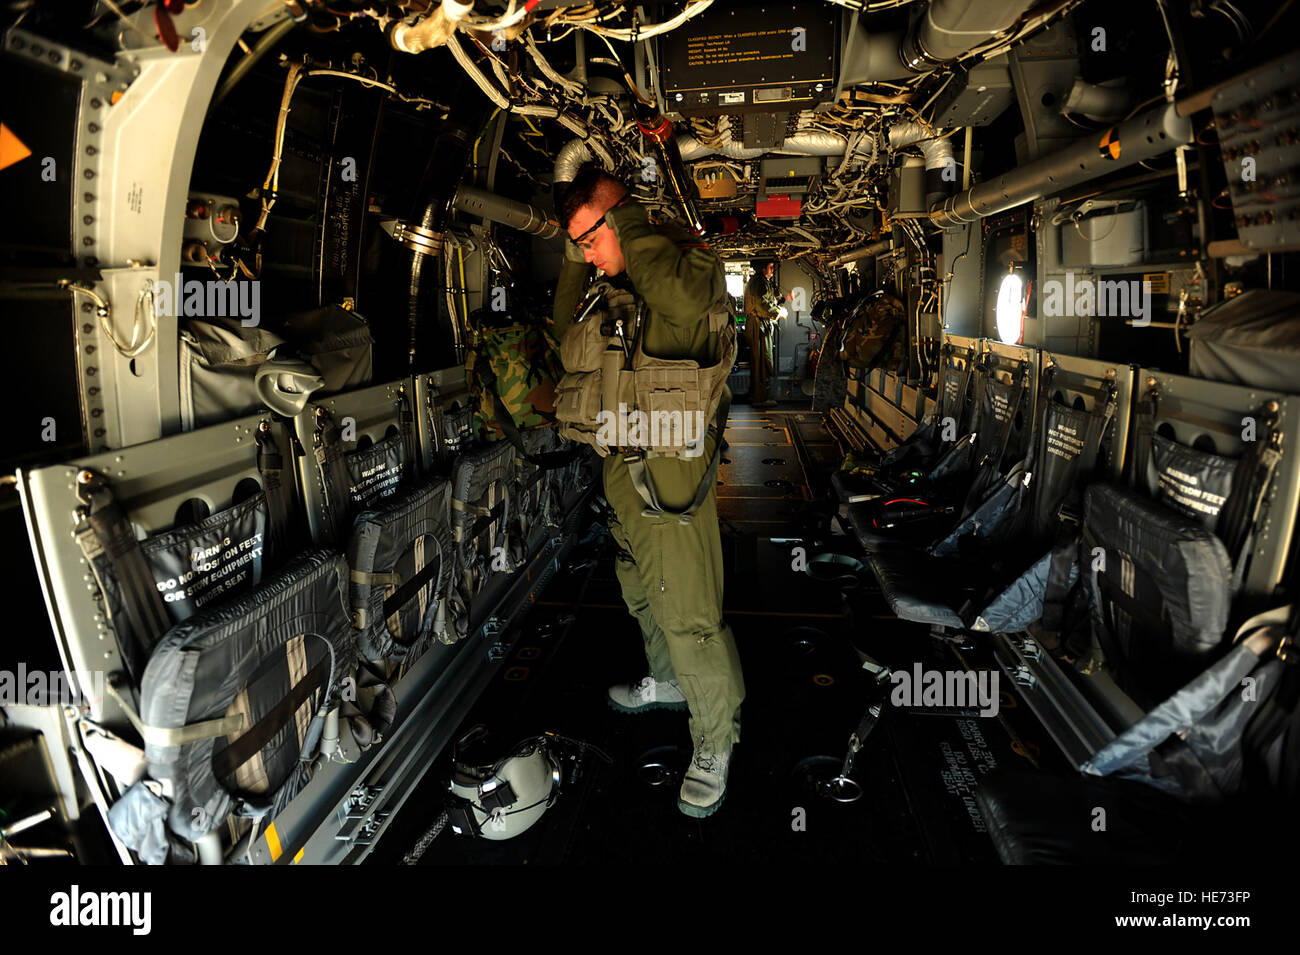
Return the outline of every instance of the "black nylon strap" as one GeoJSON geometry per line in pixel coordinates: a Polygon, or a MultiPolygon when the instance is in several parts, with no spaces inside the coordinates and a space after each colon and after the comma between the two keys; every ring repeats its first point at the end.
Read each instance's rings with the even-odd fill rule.
{"type": "Polygon", "coordinates": [[[268,426],[265,430],[259,428],[256,434],[257,451],[257,465],[262,482],[268,513],[266,551],[268,555],[267,565],[284,554],[289,532],[288,507],[282,483],[283,457],[268,426]]]}
{"type": "Polygon", "coordinates": [[[214,775],[220,780],[229,779],[245,763],[270,742],[277,732],[291,720],[299,707],[323,686],[328,677],[331,659],[326,654],[308,674],[293,687],[288,695],[283,698],[256,723],[220,752],[214,755],[212,765],[214,775]]]}
{"type": "Polygon", "coordinates": [[[1237,464],[1233,474],[1230,494],[1219,517],[1216,531],[1235,563],[1234,582],[1239,587],[1253,543],[1255,527],[1276,466],[1281,455],[1279,442],[1273,427],[1273,417],[1265,407],[1255,412],[1256,421],[1267,424],[1268,430],[1251,443],[1237,464]]]}
{"type": "MultiPolygon", "coordinates": [[[[963,520],[976,510],[1001,475],[1002,460],[1005,456],[1014,427],[1016,418],[1028,389],[1028,366],[1022,362],[1019,369],[1018,382],[1014,398],[1009,404],[1008,415],[999,440],[996,454],[987,454],[984,459],[976,463],[977,473],[967,492],[961,514],[963,520]]],[[[981,428],[985,427],[981,421],[981,428]]]]}
{"type": "Polygon", "coordinates": [[[351,477],[348,470],[340,433],[331,416],[323,409],[319,409],[316,436],[317,444],[316,453],[322,484],[325,494],[325,506],[334,537],[338,542],[346,540],[352,508],[350,497],[351,477]]]}
{"type": "Polygon", "coordinates": [[[1135,481],[1139,482],[1143,489],[1148,489],[1149,481],[1149,473],[1152,467],[1152,441],[1155,428],[1155,420],[1158,409],[1159,394],[1157,387],[1151,387],[1138,403],[1135,416],[1134,460],[1132,466],[1132,473],[1135,481]]]}
{"type": "Polygon", "coordinates": [[[128,517],[103,478],[95,474],[93,483],[88,486],[89,498],[88,522],[108,560],[114,576],[121,588],[124,606],[136,642],[148,654],[161,636],[171,627],[171,621],[128,517]]]}
{"type": "Polygon", "coordinates": [[[442,558],[439,554],[412,577],[395,590],[393,594],[386,598],[383,603],[384,620],[399,610],[417,594],[419,590],[440,573],[442,568],[442,558]]]}
{"type": "Polygon", "coordinates": [[[401,435],[409,473],[413,473],[417,466],[417,451],[414,430],[414,416],[409,398],[404,387],[399,391],[398,406],[398,412],[399,430],[401,435]]]}
{"type": "Polygon", "coordinates": [[[500,500],[488,510],[487,514],[480,517],[474,522],[468,535],[468,540],[474,540],[481,534],[483,530],[494,522],[500,520],[509,500],[509,494],[504,494],[500,500]]]}
{"type": "MultiPolygon", "coordinates": [[[[1147,638],[1158,633],[1167,645],[1172,642],[1172,625],[1163,615],[1130,596],[1114,583],[1105,571],[1096,574],[1099,587],[1105,599],[1128,615],[1145,629],[1147,638]]],[[[1106,624],[1104,613],[1100,636],[1103,650],[1112,666],[1117,669],[1126,657],[1120,649],[1115,635],[1106,624]]]]}

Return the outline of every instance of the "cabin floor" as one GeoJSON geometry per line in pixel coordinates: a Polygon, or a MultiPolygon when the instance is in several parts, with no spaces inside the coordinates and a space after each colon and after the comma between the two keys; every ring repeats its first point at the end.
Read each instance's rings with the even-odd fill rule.
{"type": "Polygon", "coordinates": [[[689,819],[676,809],[681,777],[692,753],[685,712],[617,713],[607,705],[606,687],[645,676],[646,668],[638,629],[622,602],[613,570],[612,539],[596,524],[523,624],[522,636],[460,731],[484,722],[502,754],[518,740],[548,730],[592,744],[613,762],[588,749],[577,777],[534,827],[509,841],[473,839],[437,827],[450,770],[450,752],[437,760],[368,860],[391,865],[416,848],[419,864],[577,864],[879,861],[920,865],[998,864],[973,795],[982,776],[996,768],[1066,770],[1064,758],[1003,675],[997,716],[893,706],[886,697],[881,718],[855,759],[851,777],[862,786],[861,799],[839,803],[819,784],[839,771],[851,735],[863,717],[871,676],[862,666],[862,652],[892,668],[997,670],[990,649],[936,641],[925,626],[896,619],[881,598],[868,568],[849,589],[792,569],[800,540],[814,536],[818,509],[827,550],[855,553],[852,537],[827,537],[825,518],[835,507],[824,495],[842,454],[821,421],[802,401],[765,410],[733,405],[717,492],[727,573],[725,612],[738,643],[746,686],[741,741],[734,751],[725,802],[709,819],[689,819]],[[672,773],[647,767],[664,763],[672,773]]]}

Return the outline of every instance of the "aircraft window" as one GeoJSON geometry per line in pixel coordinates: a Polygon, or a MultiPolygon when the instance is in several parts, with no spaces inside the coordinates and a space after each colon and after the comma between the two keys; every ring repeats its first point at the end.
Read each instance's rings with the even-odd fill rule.
{"type": "Polygon", "coordinates": [[[1075,410],[1086,410],[1086,404],[1082,396],[1077,396],[1073,399],[1072,406],[1075,410]]]}
{"type": "Polygon", "coordinates": [[[1200,434],[1192,443],[1192,447],[1197,450],[1215,454],[1219,453],[1212,437],[1207,434],[1200,434]]]}
{"type": "Polygon", "coordinates": [[[363,434],[358,437],[356,444],[356,450],[363,450],[372,447],[374,443],[373,439],[368,435],[363,434]]]}
{"type": "Polygon", "coordinates": [[[1170,440],[1177,440],[1177,433],[1170,422],[1162,422],[1156,429],[1156,433],[1170,440]]]}

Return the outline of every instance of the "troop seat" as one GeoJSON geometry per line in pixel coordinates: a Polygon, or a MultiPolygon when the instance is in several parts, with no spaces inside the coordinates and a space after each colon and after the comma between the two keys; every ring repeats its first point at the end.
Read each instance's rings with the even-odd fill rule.
{"type": "Polygon", "coordinates": [[[1200,523],[1223,541],[1232,564],[1236,616],[1241,620],[1265,606],[1283,577],[1292,544],[1300,497],[1300,410],[1297,397],[1279,392],[1176,375],[1145,368],[1137,372],[1138,400],[1134,417],[1129,484],[1168,508],[1200,523]]]}
{"type": "Polygon", "coordinates": [[[457,592],[457,564],[449,516],[451,484],[445,479],[435,478],[380,507],[363,511],[355,521],[348,550],[350,611],[363,658],[377,662],[398,658],[412,664],[427,647],[431,638],[450,645],[466,635],[467,612],[457,592]]]}
{"type": "Polygon", "coordinates": [[[450,477],[455,457],[473,445],[475,407],[466,389],[464,368],[459,366],[416,376],[413,383],[414,406],[417,410],[416,427],[420,452],[421,469],[427,474],[450,477]]]}
{"type": "Polygon", "coordinates": [[[510,532],[514,504],[511,493],[515,470],[516,450],[509,442],[501,441],[473,449],[458,456],[453,471],[450,519],[459,575],[459,597],[470,610],[471,630],[479,625],[496,597],[503,593],[509,575],[516,567],[510,555],[510,532]]]}
{"type": "MultiPolygon", "coordinates": [[[[134,687],[158,641],[165,632],[200,611],[252,589],[285,563],[305,536],[301,500],[288,465],[293,434],[277,419],[256,415],[20,475],[34,543],[46,553],[43,566],[53,622],[64,666],[72,676],[121,671],[134,687]]],[[[105,718],[120,728],[122,715],[90,693],[93,700],[91,719],[105,718]]]]}
{"type": "Polygon", "coordinates": [[[418,449],[411,389],[406,381],[398,381],[310,403],[294,421],[301,443],[312,451],[302,459],[300,479],[305,490],[314,536],[318,543],[331,542],[345,549],[356,514],[397,494],[412,482],[418,473],[418,449]]]}
{"type": "Polygon", "coordinates": [[[1037,407],[1028,456],[999,477],[975,507],[945,536],[927,546],[867,540],[867,558],[893,611],[901,618],[934,626],[980,630],[1019,630],[1041,617],[1054,571],[1060,576],[1060,601],[1073,578],[1073,544],[1084,486],[1099,472],[1116,467],[1114,446],[1126,428],[1131,371],[1123,367],[1044,354],[1037,407]],[[1053,562],[1054,551],[1061,551],[1065,559],[1053,562]]]}
{"type": "Polygon", "coordinates": [[[933,420],[917,432],[924,437],[911,446],[911,452],[890,457],[871,478],[880,494],[872,499],[851,503],[846,513],[859,541],[868,552],[881,544],[900,540],[921,546],[935,541],[983,503],[1012,465],[1029,451],[1037,401],[1038,356],[1035,350],[984,343],[987,350],[977,356],[963,378],[966,392],[973,395],[969,431],[956,440],[956,418],[933,420]],[[938,458],[923,456],[937,431],[938,447],[929,450],[938,458]]]}
{"type": "MultiPolygon", "coordinates": [[[[141,685],[139,718],[149,776],[136,786],[153,791],[150,783],[158,783],[166,804],[166,826],[171,835],[185,842],[196,842],[221,825],[230,814],[253,819],[273,819],[305,785],[327,711],[337,701],[355,663],[355,644],[345,608],[346,564],[339,553],[317,549],[301,555],[273,579],[245,596],[193,617],[168,633],[152,654],[141,685]]],[[[156,850],[162,819],[154,817],[148,833],[138,810],[142,802],[158,806],[138,789],[124,797],[124,803],[138,812],[119,810],[117,832],[160,862],[156,850]]]]}
{"type": "Polygon", "coordinates": [[[1235,812],[1190,805],[1139,782],[1105,778],[1060,776],[1039,772],[998,770],[984,777],[976,791],[976,801],[1002,863],[1010,865],[1163,865],[1179,863],[1203,864],[1212,860],[1239,862],[1244,843],[1240,836],[1247,823],[1235,812]],[[1105,824],[1104,831],[1094,828],[1100,818],[1105,824]]]}

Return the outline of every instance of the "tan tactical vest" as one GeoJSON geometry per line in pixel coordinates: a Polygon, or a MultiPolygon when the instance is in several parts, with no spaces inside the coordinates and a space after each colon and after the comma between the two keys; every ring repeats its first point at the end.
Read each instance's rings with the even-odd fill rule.
{"type": "Polygon", "coordinates": [[[646,354],[641,345],[644,338],[642,325],[648,318],[632,294],[604,283],[604,306],[570,327],[561,341],[561,356],[566,373],[556,388],[556,416],[563,436],[593,445],[602,456],[614,451],[641,451],[660,456],[692,455],[686,442],[701,442],[715,418],[736,356],[736,328],[728,299],[721,299],[708,311],[709,331],[718,335],[714,364],[703,366],[693,359],[661,359],[646,354]]]}

